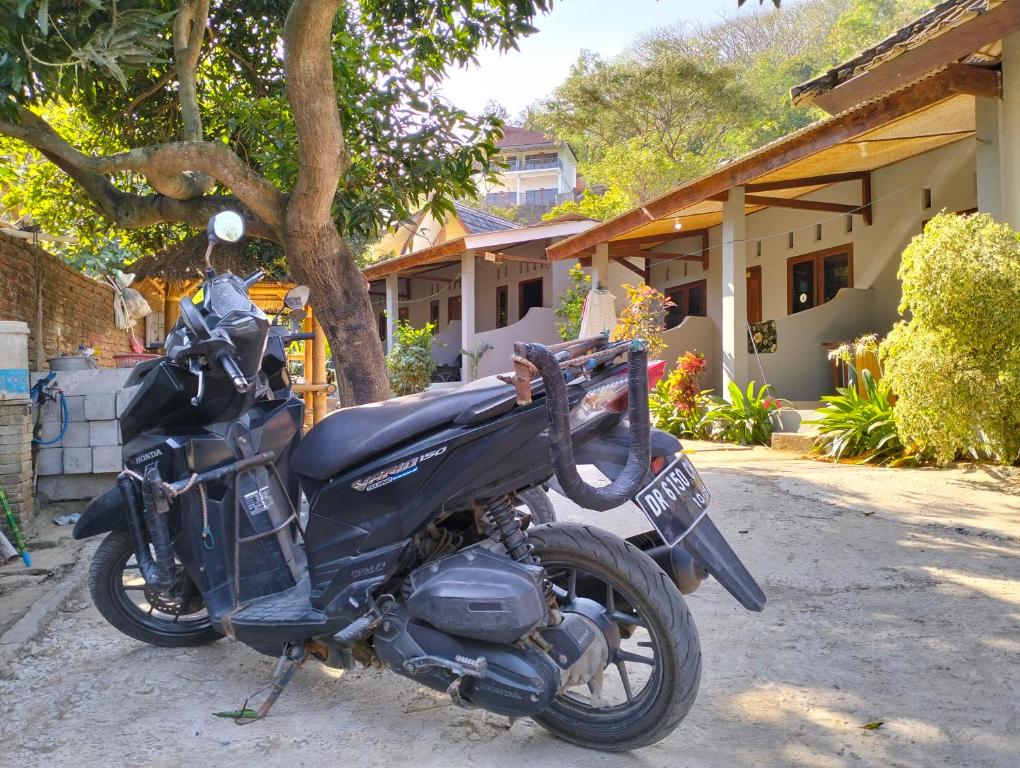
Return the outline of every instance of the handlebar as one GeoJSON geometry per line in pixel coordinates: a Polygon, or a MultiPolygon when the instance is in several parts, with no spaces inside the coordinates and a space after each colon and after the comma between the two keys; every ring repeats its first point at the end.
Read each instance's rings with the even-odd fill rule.
{"type": "Polygon", "coordinates": [[[291,334],[285,335],[286,343],[296,342],[297,341],[313,341],[315,337],[315,332],[303,332],[301,333],[291,334]]]}
{"type": "Polygon", "coordinates": [[[249,391],[252,385],[244,375],[232,354],[226,350],[221,350],[216,356],[217,361],[231,380],[237,392],[242,393],[249,391]]]}

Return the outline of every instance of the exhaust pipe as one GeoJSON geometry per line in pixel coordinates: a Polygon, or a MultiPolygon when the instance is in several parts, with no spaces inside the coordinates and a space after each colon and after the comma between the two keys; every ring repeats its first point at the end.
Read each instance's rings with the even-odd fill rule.
{"type": "Polygon", "coordinates": [[[710,573],[682,547],[670,547],[662,542],[661,538],[654,530],[628,537],[627,541],[640,549],[653,560],[672,580],[682,594],[687,595],[695,592],[710,573]]]}

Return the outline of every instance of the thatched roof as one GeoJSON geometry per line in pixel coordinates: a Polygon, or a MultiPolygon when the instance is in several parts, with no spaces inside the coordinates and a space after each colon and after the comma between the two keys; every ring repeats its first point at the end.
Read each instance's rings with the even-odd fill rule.
{"type": "MultiPolygon", "coordinates": [[[[172,281],[180,281],[201,277],[204,266],[204,256],[208,242],[205,234],[190,237],[160,252],[143,257],[125,266],[124,271],[135,274],[137,280],[149,278],[160,278],[172,281]]],[[[286,277],[282,254],[278,246],[263,241],[247,240],[237,244],[221,243],[214,248],[211,259],[213,265],[218,272],[229,271],[239,275],[246,275],[263,268],[272,278],[284,281],[286,277]]]]}

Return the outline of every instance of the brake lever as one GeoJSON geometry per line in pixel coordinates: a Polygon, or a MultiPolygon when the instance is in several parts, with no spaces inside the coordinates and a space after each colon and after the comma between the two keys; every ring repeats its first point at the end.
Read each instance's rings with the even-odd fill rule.
{"type": "Polygon", "coordinates": [[[189,371],[196,376],[198,380],[196,396],[191,398],[191,403],[193,407],[197,407],[201,404],[204,397],[205,383],[205,372],[200,362],[195,358],[189,358],[189,371]]]}

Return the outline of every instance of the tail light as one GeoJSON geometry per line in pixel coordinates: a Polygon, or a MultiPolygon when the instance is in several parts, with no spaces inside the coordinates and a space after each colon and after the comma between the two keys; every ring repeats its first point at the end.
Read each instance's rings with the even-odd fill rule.
{"type": "MultiPolygon", "coordinates": [[[[572,429],[576,429],[593,418],[604,413],[622,413],[628,409],[628,374],[624,372],[587,391],[581,402],[572,410],[570,420],[572,429]]],[[[648,374],[649,389],[653,389],[663,375],[666,367],[666,361],[649,361],[647,368],[648,374]]]]}

